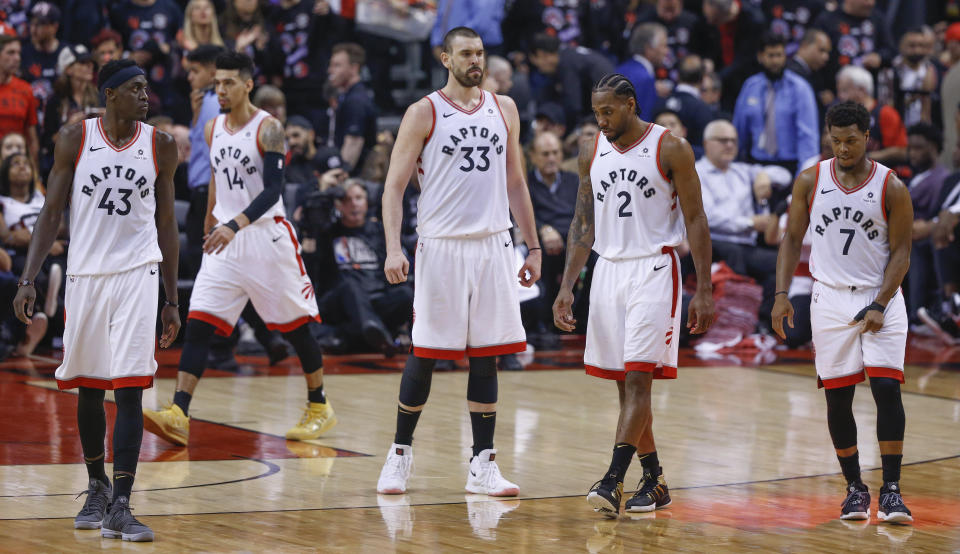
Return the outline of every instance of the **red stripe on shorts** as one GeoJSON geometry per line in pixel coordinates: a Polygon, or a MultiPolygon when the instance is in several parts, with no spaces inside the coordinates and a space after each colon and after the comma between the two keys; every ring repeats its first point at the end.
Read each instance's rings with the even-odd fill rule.
{"type": "Polygon", "coordinates": [[[601,378],[618,381],[625,381],[625,371],[613,370],[605,369],[590,365],[585,365],[586,373],[589,375],[601,378]]]}
{"type": "Polygon", "coordinates": [[[275,222],[283,224],[287,230],[293,245],[301,276],[306,275],[305,269],[302,258],[300,254],[300,246],[293,229],[289,222],[282,216],[275,216],[274,218],[275,222]]]}
{"type": "Polygon", "coordinates": [[[152,387],[154,378],[152,374],[151,376],[139,376],[121,377],[114,379],[98,379],[86,377],[78,377],[67,380],[57,380],[58,389],[63,390],[81,387],[98,389],[103,390],[114,390],[120,388],[148,388],[152,387]]]}
{"type": "Polygon", "coordinates": [[[861,382],[865,379],[863,370],[854,374],[842,377],[826,379],[823,379],[818,376],[818,388],[834,389],[854,385],[861,382]]]}
{"type": "Polygon", "coordinates": [[[869,377],[885,377],[895,379],[901,383],[905,383],[904,376],[904,372],[901,370],[885,367],[880,367],[868,366],[864,368],[869,377]]]}
{"type": "Polygon", "coordinates": [[[458,360],[463,358],[465,354],[465,350],[449,350],[420,347],[414,346],[413,351],[414,356],[422,358],[452,360],[458,360]]]}
{"type": "Polygon", "coordinates": [[[510,354],[524,352],[526,348],[526,341],[481,347],[472,347],[468,346],[466,350],[466,354],[473,357],[492,356],[510,354]]]}
{"type": "Polygon", "coordinates": [[[670,366],[657,366],[657,364],[646,362],[625,362],[625,373],[633,371],[652,373],[654,379],[672,379],[677,377],[677,368],[670,366]]]}
{"type": "Polygon", "coordinates": [[[223,336],[229,336],[233,330],[233,326],[218,317],[208,313],[200,311],[189,311],[187,319],[195,319],[210,324],[216,328],[216,334],[223,336]]]}
{"type": "Polygon", "coordinates": [[[305,316],[286,323],[264,323],[269,330],[275,330],[283,333],[292,331],[311,321],[321,322],[320,315],[314,316],[305,316]]]}

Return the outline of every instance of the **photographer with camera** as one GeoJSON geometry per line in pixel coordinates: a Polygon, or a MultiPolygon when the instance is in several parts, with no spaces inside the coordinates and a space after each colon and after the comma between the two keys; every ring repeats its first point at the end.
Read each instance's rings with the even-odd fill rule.
{"type": "Polygon", "coordinates": [[[383,227],[381,221],[369,216],[367,187],[358,179],[347,179],[342,185],[336,184],[346,176],[343,171],[331,170],[320,177],[320,190],[309,194],[296,212],[300,218],[305,265],[318,291],[326,291],[318,296],[318,305],[325,329],[332,326],[332,334],[320,340],[328,349],[348,351],[370,351],[392,354],[394,350],[394,334],[412,315],[413,291],[409,283],[389,285],[382,270],[386,255],[383,227]]]}

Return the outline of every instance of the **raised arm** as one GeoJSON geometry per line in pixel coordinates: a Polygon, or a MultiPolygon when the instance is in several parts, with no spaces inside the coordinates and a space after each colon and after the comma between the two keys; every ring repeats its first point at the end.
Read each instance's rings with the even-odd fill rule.
{"type": "Polygon", "coordinates": [[[159,171],[155,184],[156,204],[155,219],[158,235],[158,242],[163,258],[160,267],[166,302],[161,312],[163,331],[159,343],[161,348],[167,348],[175,339],[180,327],[177,284],[179,252],[179,236],[174,207],[175,187],[173,180],[175,171],[179,162],[176,143],[172,136],[164,132],[156,131],[155,145],[159,171]]]}
{"type": "Polygon", "coordinates": [[[392,284],[405,282],[409,269],[409,263],[402,251],[400,238],[403,212],[402,203],[403,195],[424,145],[432,133],[435,117],[431,101],[424,97],[408,108],[401,122],[392,152],[382,198],[382,212],[387,254],[384,269],[387,280],[392,284]]]}
{"type": "Polygon", "coordinates": [[[695,158],[691,147],[686,140],[667,133],[662,139],[659,160],[673,183],[684,218],[697,278],[697,288],[689,307],[687,327],[691,329],[692,335],[706,332],[714,322],[715,309],[713,304],[711,275],[712,247],[708,223],[703,207],[700,181],[695,166],[695,158]]]}
{"type": "Polygon", "coordinates": [[[497,94],[497,99],[509,126],[508,148],[506,161],[508,198],[510,209],[529,250],[526,260],[519,272],[518,277],[522,286],[531,287],[540,277],[542,255],[531,200],[522,165],[522,153],[519,140],[520,119],[516,105],[510,97],[497,94]]]}
{"type": "Polygon", "coordinates": [[[788,298],[788,291],[801,254],[802,242],[809,223],[810,202],[816,185],[818,171],[817,167],[811,167],[801,173],[797,178],[794,185],[792,199],[788,212],[787,228],[781,242],[777,259],[775,304],[772,309],[772,328],[781,338],[786,339],[782,319],[787,318],[788,325],[793,328],[793,318],[794,310],[788,298]]]}
{"type": "Polygon", "coordinates": [[[20,281],[29,281],[28,285],[19,286],[14,302],[15,315],[24,323],[29,324],[33,313],[36,292],[33,282],[44,259],[55,241],[72,186],[75,166],[82,140],[83,121],[68,126],[62,130],[54,151],[54,164],[47,181],[47,192],[42,210],[35,225],[20,281]]]}
{"type": "Polygon", "coordinates": [[[577,278],[588,259],[595,239],[594,212],[594,196],[590,171],[596,148],[596,141],[593,148],[580,148],[578,161],[580,182],[574,216],[568,232],[566,260],[559,293],[553,305],[554,322],[556,327],[565,331],[574,331],[576,322],[572,314],[572,304],[574,299],[572,290],[577,278]]]}

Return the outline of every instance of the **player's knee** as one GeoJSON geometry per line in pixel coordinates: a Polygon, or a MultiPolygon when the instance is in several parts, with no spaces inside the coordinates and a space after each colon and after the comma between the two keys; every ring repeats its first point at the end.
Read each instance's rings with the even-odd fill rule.
{"type": "Polygon", "coordinates": [[[119,410],[126,409],[134,409],[139,410],[142,403],[142,395],[143,389],[139,387],[127,387],[115,389],[114,394],[115,401],[119,410]]]}
{"type": "Polygon", "coordinates": [[[411,355],[408,358],[404,368],[400,386],[399,401],[406,406],[417,407],[425,404],[429,395],[432,379],[433,370],[436,363],[435,359],[422,358],[411,355]]]}
{"type": "Polygon", "coordinates": [[[101,407],[105,397],[105,390],[86,387],[79,387],[78,392],[79,401],[80,405],[87,404],[95,405],[99,403],[101,407]]]}
{"type": "Polygon", "coordinates": [[[212,338],[216,330],[214,326],[207,322],[196,319],[188,319],[184,333],[184,338],[187,343],[201,343],[208,344],[212,338]]]}
{"type": "Polygon", "coordinates": [[[871,390],[874,397],[878,404],[882,403],[899,403],[901,398],[900,383],[898,380],[887,377],[871,377],[870,382],[871,390]]]}
{"type": "Polygon", "coordinates": [[[476,358],[470,358],[470,372],[468,380],[467,399],[472,402],[487,404],[492,404],[497,402],[498,390],[498,386],[496,366],[496,357],[478,357],[476,358]]]}
{"type": "Polygon", "coordinates": [[[304,373],[309,374],[314,373],[322,368],[323,364],[322,350],[310,330],[311,325],[307,324],[299,327],[291,331],[283,333],[284,337],[294,348],[301,362],[304,373]]]}
{"type": "Polygon", "coordinates": [[[210,342],[216,330],[214,326],[206,322],[195,319],[188,319],[185,331],[185,340],[179,364],[179,370],[200,379],[206,367],[210,342]]]}

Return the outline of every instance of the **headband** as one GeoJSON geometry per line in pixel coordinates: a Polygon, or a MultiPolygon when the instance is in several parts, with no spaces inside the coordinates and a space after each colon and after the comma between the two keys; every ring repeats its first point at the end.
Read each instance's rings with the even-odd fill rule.
{"type": "Polygon", "coordinates": [[[105,81],[100,87],[101,94],[105,94],[105,90],[109,88],[116,88],[131,79],[137,76],[146,76],[145,72],[137,65],[133,65],[124,68],[114,74],[105,81]]]}

